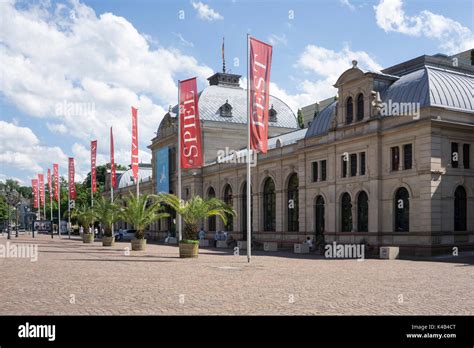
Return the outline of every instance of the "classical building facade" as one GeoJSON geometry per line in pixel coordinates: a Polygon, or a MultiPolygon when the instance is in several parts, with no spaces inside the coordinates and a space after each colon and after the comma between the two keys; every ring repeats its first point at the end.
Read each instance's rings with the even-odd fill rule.
{"type": "MultiPolygon", "coordinates": [[[[308,237],[324,238],[326,242],[357,243],[364,241],[375,247],[386,245],[399,246],[402,253],[420,255],[449,252],[456,246],[461,250],[474,248],[474,102],[473,94],[474,69],[465,52],[457,56],[422,56],[378,72],[362,71],[353,61],[353,67],[343,72],[334,85],[338,90],[338,99],[318,112],[308,129],[298,129],[295,115],[285,103],[275,97],[271,98],[269,152],[258,156],[256,165],[252,169],[252,233],[257,241],[277,241],[281,247],[287,247],[308,237]]],[[[228,230],[237,239],[246,239],[246,165],[239,162],[239,155],[246,144],[246,91],[238,86],[239,75],[217,73],[210,79],[210,85],[200,93],[199,104],[202,126],[205,166],[195,170],[183,170],[183,199],[198,195],[221,198],[233,206],[238,215],[225,226],[213,217],[202,223],[204,228],[211,236],[215,230],[228,230]],[[225,160],[217,157],[224,152],[225,160]]],[[[169,165],[166,173],[169,177],[168,190],[176,193],[177,107],[173,107],[164,117],[150,146],[153,155],[151,191],[158,192],[160,183],[159,154],[166,150],[169,165]]],[[[149,228],[152,235],[161,239],[174,223],[169,219],[149,228]]]]}

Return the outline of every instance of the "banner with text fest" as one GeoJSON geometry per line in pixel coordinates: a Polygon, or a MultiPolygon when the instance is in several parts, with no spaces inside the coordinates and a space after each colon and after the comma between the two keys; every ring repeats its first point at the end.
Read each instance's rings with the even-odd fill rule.
{"type": "Polygon", "coordinates": [[[138,178],[139,167],[138,160],[138,127],[137,112],[138,110],[136,108],[132,107],[132,136],[131,159],[131,163],[133,176],[136,181],[138,178]]]}
{"type": "Polygon", "coordinates": [[[48,190],[50,198],[51,200],[53,195],[52,190],[52,185],[51,172],[50,168],[48,168],[47,175],[48,186],[48,190]]]}
{"type": "Polygon", "coordinates": [[[32,184],[33,196],[34,202],[33,206],[36,210],[38,207],[38,179],[33,179],[31,180],[32,184]]]}
{"type": "Polygon", "coordinates": [[[250,119],[250,139],[251,149],[266,153],[268,145],[268,122],[269,100],[270,74],[272,55],[272,46],[269,45],[253,38],[250,38],[249,77],[250,90],[249,95],[250,119]]]}
{"type": "Polygon", "coordinates": [[[54,198],[57,202],[59,199],[59,171],[58,164],[53,164],[53,176],[54,194],[54,198]]]}
{"type": "Polygon", "coordinates": [[[39,193],[40,195],[40,204],[43,205],[45,204],[45,194],[44,179],[44,175],[42,174],[38,174],[39,193]]]}
{"type": "Polygon", "coordinates": [[[180,129],[181,143],[181,160],[180,162],[181,168],[198,168],[202,166],[203,159],[201,143],[201,130],[198,106],[198,95],[196,78],[192,78],[184,81],[180,81],[179,86],[179,93],[180,97],[179,104],[180,129]]]}
{"type": "Polygon", "coordinates": [[[75,200],[76,198],[75,176],[74,158],[70,157],[69,156],[68,169],[68,176],[69,192],[69,196],[71,200],[75,200]]]}
{"type": "Polygon", "coordinates": [[[95,141],[91,141],[91,182],[92,192],[95,193],[96,191],[96,164],[97,144],[97,140],[93,140],[95,141]]]}

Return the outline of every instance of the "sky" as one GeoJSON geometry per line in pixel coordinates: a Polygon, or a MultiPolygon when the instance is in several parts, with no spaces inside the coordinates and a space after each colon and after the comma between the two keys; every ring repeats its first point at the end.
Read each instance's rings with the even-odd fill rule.
{"type": "Polygon", "coordinates": [[[139,161],[150,162],[151,154],[148,148],[161,120],[169,106],[177,103],[177,81],[197,75],[199,90],[208,85],[207,78],[222,69],[221,46],[225,36],[226,71],[246,76],[246,33],[274,45],[270,93],[282,99],[294,110],[336,94],[333,85],[355,58],[362,69],[376,71],[424,54],[457,53],[474,47],[474,8],[471,0],[410,0],[334,0],[266,1],[246,0],[179,1],[163,0],[96,0],[26,1],[0,0],[0,181],[11,177],[28,186],[38,173],[46,173],[53,163],[59,163],[61,175],[67,175],[67,157],[74,157],[76,164],[76,181],[82,181],[90,168],[90,140],[98,140],[98,165],[108,163],[110,125],[114,131],[116,163],[130,164],[131,132],[131,105],[138,107],[139,161]]]}

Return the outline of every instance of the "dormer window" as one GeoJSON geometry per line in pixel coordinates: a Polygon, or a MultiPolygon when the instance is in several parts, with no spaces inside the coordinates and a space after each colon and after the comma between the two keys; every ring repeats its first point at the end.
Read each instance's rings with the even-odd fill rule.
{"type": "Polygon", "coordinates": [[[359,121],[363,120],[364,116],[364,96],[361,92],[357,97],[357,121],[359,121]]]}
{"type": "Polygon", "coordinates": [[[353,101],[352,97],[350,97],[347,99],[346,106],[346,124],[351,124],[353,120],[353,101]]]}
{"type": "Polygon", "coordinates": [[[273,107],[273,105],[271,105],[271,107],[269,111],[269,122],[277,122],[277,112],[273,107]]]}
{"type": "Polygon", "coordinates": [[[219,109],[219,113],[221,117],[232,117],[232,107],[228,102],[228,100],[226,100],[226,103],[222,105],[219,109]]]}

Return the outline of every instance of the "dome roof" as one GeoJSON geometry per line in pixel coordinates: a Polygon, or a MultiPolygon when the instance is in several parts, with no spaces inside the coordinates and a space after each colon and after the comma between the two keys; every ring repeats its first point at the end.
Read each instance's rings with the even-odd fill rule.
{"type": "MultiPolygon", "coordinates": [[[[128,169],[128,170],[121,174],[119,178],[118,187],[118,188],[122,188],[127,187],[131,185],[135,185],[136,184],[133,179],[133,174],[132,169],[128,169]]],[[[150,167],[139,167],[138,175],[140,183],[145,182],[151,180],[152,174],[152,168],[150,167]]]]}
{"type": "Polygon", "coordinates": [[[305,138],[320,135],[327,133],[330,127],[335,116],[335,112],[337,101],[330,104],[319,113],[313,120],[310,125],[306,134],[305,138]]]}

